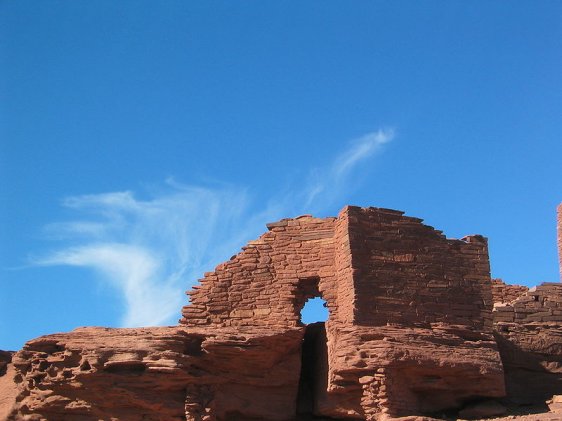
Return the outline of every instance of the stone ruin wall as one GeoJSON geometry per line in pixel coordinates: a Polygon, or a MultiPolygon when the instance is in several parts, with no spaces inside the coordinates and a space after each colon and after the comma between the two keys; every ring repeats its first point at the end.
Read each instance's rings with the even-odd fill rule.
{"type": "Polygon", "coordinates": [[[462,240],[446,239],[441,232],[423,224],[421,219],[403,216],[403,212],[377,208],[363,208],[348,206],[335,218],[322,219],[305,216],[268,224],[269,231],[257,240],[249,242],[240,253],[210,272],[190,291],[191,305],[185,306],[180,323],[187,325],[296,327],[300,322],[300,311],[308,298],[319,296],[326,300],[331,322],[376,326],[392,323],[426,326],[438,322],[460,325],[492,331],[491,310],[492,300],[486,238],[472,235],[462,240]]]}
{"type": "MultiPolygon", "coordinates": [[[[307,215],[294,219],[286,219],[268,225],[269,231],[256,240],[248,243],[240,253],[210,272],[189,292],[191,304],[183,308],[183,317],[179,323],[190,326],[262,326],[284,328],[300,326],[300,311],[308,298],[322,295],[326,301],[331,317],[336,320],[340,317],[338,293],[343,287],[336,283],[336,273],[346,270],[337,266],[345,260],[337,255],[335,244],[343,243],[339,237],[345,234],[345,230],[340,228],[341,223],[334,218],[319,219],[307,215]]],[[[353,290],[347,285],[348,294],[353,290]]],[[[340,298],[347,298],[344,293],[340,298]]]]}
{"type": "MultiPolygon", "coordinates": [[[[519,285],[510,285],[505,283],[499,279],[492,279],[492,292],[494,304],[493,315],[494,323],[505,322],[523,323],[538,322],[549,322],[562,323],[562,283],[558,282],[545,282],[537,286],[530,288],[519,285]]],[[[562,202],[557,208],[557,222],[558,246],[560,261],[560,271],[562,275],[562,202]]]]}
{"type": "MultiPolygon", "coordinates": [[[[420,377],[436,375],[446,384],[456,383],[458,377],[475,378],[470,387],[464,385],[451,400],[480,392],[494,397],[503,394],[503,377],[499,355],[493,346],[491,313],[492,299],[486,239],[480,236],[471,236],[461,240],[446,239],[441,232],[423,224],[421,219],[404,216],[403,212],[386,209],[347,206],[336,218],[316,218],[305,216],[267,224],[269,231],[256,240],[248,243],[241,252],[209,273],[189,293],[192,303],[183,308],[182,325],[196,327],[223,327],[284,329],[300,326],[300,312],[308,298],[320,296],[326,301],[329,313],[324,340],[327,346],[326,362],[320,369],[325,372],[319,378],[326,378],[325,391],[314,398],[324,416],[362,418],[368,405],[398,414],[416,411],[419,397],[396,379],[392,388],[390,377],[406,378],[409,365],[416,366],[427,352],[444,355],[454,352],[452,348],[442,349],[430,340],[432,324],[450,325],[469,330],[483,343],[491,341],[486,351],[475,357],[474,351],[459,351],[466,340],[454,334],[446,340],[457,345],[457,357],[465,363],[450,363],[459,367],[467,364],[462,373],[436,363],[425,371],[415,369],[420,377]],[[373,383],[361,385],[360,377],[373,371],[372,365],[382,370],[376,381],[376,390],[389,390],[373,397],[373,383]],[[420,342],[421,355],[412,352],[398,364],[389,356],[403,353],[415,339],[420,342]],[[404,338],[400,330],[406,327],[426,329],[404,338]],[[482,376],[480,372],[479,364],[488,366],[488,375],[482,376]],[[379,357],[377,348],[388,351],[389,358],[379,357]],[[371,363],[364,363],[366,355],[373,355],[371,363]],[[358,367],[350,367],[350,361],[357,361],[358,367]],[[392,389],[394,398],[387,404],[392,389]],[[478,332],[487,333],[490,337],[480,336],[478,332]],[[378,327],[383,331],[372,334],[378,327]]],[[[417,389],[431,391],[434,386],[422,385],[417,389]]]]}
{"type": "Polygon", "coordinates": [[[528,287],[520,285],[512,285],[504,283],[501,279],[492,279],[491,282],[493,303],[510,303],[525,294],[529,289],[528,287]]]}
{"type": "Polygon", "coordinates": [[[423,224],[421,219],[406,216],[400,211],[350,207],[348,211],[350,220],[349,232],[355,279],[354,284],[357,303],[355,321],[361,325],[384,325],[388,323],[396,323],[411,326],[429,327],[433,323],[443,323],[469,326],[478,330],[492,331],[491,312],[490,268],[488,258],[487,240],[481,236],[468,236],[461,240],[447,239],[441,232],[423,224]]]}
{"type": "MultiPolygon", "coordinates": [[[[268,224],[269,231],[256,240],[248,243],[240,253],[210,272],[190,292],[191,304],[183,308],[182,324],[194,326],[257,326],[294,327],[300,325],[300,311],[308,298],[319,296],[326,300],[331,322],[354,323],[373,327],[390,323],[425,326],[437,322],[466,325],[489,331],[492,323],[491,304],[496,303],[493,313],[494,322],[562,321],[560,283],[542,284],[534,292],[523,286],[506,284],[499,280],[490,281],[487,242],[482,236],[470,236],[460,240],[446,239],[441,232],[423,224],[421,219],[403,216],[403,212],[385,209],[347,206],[336,218],[316,218],[304,216],[268,224]]],[[[562,203],[558,208],[558,243],[562,247],[562,203]]]]}
{"type": "Polygon", "coordinates": [[[558,322],[562,323],[562,283],[543,283],[540,285],[529,289],[515,299],[507,302],[497,302],[494,306],[494,322],[513,322],[518,323],[541,322],[558,322]]]}
{"type": "MultiPolygon", "coordinates": [[[[250,326],[262,324],[280,327],[299,326],[299,312],[308,298],[320,295],[326,300],[330,315],[327,327],[328,361],[328,393],[317,398],[331,415],[341,415],[337,409],[360,413],[359,402],[369,386],[351,404],[349,385],[345,398],[337,392],[342,390],[341,384],[359,383],[359,377],[347,369],[349,356],[338,351],[351,343],[365,355],[370,350],[356,341],[357,332],[348,336],[342,326],[382,327],[387,325],[429,328],[436,324],[454,325],[491,333],[494,323],[496,338],[506,370],[507,389],[513,398],[523,400],[526,395],[524,375],[534,379],[534,400],[540,400],[555,392],[560,380],[562,350],[557,340],[562,317],[562,284],[546,283],[530,290],[525,286],[508,285],[499,280],[491,281],[486,238],[479,236],[469,236],[459,240],[445,238],[441,232],[423,224],[421,219],[404,216],[403,212],[377,208],[361,208],[348,206],[335,218],[318,219],[306,216],[267,225],[270,231],[244,248],[241,253],[205,276],[201,286],[191,293],[193,306],[185,306],[182,323],[224,326],[250,326]],[[532,341],[533,335],[543,339],[532,341]],[[246,293],[239,299],[241,289],[246,293]]],[[[406,413],[414,409],[416,397],[404,387],[397,392],[401,397],[394,400],[393,413],[406,413]],[[401,401],[404,408],[395,405],[401,401]]],[[[386,384],[397,373],[396,369],[382,368],[377,383],[386,384]]],[[[558,210],[559,246],[562,239],[562,204],[558,210]]],[[[375,363],[382,367],[393,362],[380,360],[375,363]]],[[[377,348],[382,345],[375,340],[370,346],[377,348]]],[[[488,383],[501,390],[492,378],[488,383]]],[[[379,407],[374,397],[370,406],[379,407]]],[[[379,398],[388,402],[388,395],[379,398]]]]}
{"type": "MultiPolygon", "coordinates": [[[[268,232],[245,246],[240,253],[207,274],[191,292],[191,304],[183,308],[179,327],[118,330],[91,328],[34,339],[14,356],[12,367],[18,370],[22,393],[9,420],[21,419],[22,414],[66,421],[95,415],[99,419],[173,419],[231,421],[251,418],[291,421],[300,407],[313,405],[315,414],[339,419],[374,420],[460,408],[475,398],[508,396],[510,400],[523,404],[542,402],[562,390],[562,283],[545,283],[533,289],[490,280],[487,241],[482,236],[469,236],[460,240],[446,239],[442,233],[399,211],[348,206],[335,218],[315,218],[307,215],[268,224],[268,232]],[[307,299],[320,296],[326,300],[330,316],[326,325],[302,325],[299,314],[307,299]],[[307,370],[317,389],[303,402],[300,385],[307,370]]],[[[559,242],[562,238],[562,204],[558,211],[559,242]]]]}

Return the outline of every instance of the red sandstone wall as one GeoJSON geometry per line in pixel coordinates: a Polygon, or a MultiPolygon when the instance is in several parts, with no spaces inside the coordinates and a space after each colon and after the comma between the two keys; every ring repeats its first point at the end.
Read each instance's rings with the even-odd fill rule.
{"type": "Polygon", "coordinates": [[[207,274],[190,293],[192,304],[184,307],[181,323],[190,328],[119,329],[88,329],[40,338],[27,344],[15,365],[26,379],[21,383],[30,393],[20,405],[20,410],[59,420],[95,414],[97,419],[115,416],[139,421],[147,416],[156,419],[208,419],[227,420],[258,419],[287,420],[296,414],[296,403],[313,405],[319,415],[349,419],[378,419],[438,411],[458,407],[474,397],[504,397],[504,371],[490,327],[492,298],[486,240],[478,235],[461,240],[449,240],[417,218],[404,217],[402,212],[383,209],[347,207],[335,218],[320,219],[306,216],[268,224],[269,231],[243,248],[240,253],[207,274]],[[299,324],[300,311],[307,298],[320,295],[327,301],[331,317],[325,327],[319,323],[316,334],[309,328],[290,328],[299,324]],[[309,383],[322,386],[314,401],[298,393],[300,369],[309,383]],[[68,402],[80,402],[69,411],[68,402]],[[54,390],[47,400],[43,391],[54,390]]]}
{"type": "Polygon", "coordinates": [[[376,208],[363,208],[348,206],[335,218],[320,219],[306,216],[268,224],[269,232],[244,247],[243,251],[205,276],[190,294],[192,305],[184,307],[181,323],[190,325],[247,326],[264,325],[282,327],[298,326],[300,311],[308,298],[320,295],[327,301],[331,321],[367,325],[383,325],[390,323],[425,326],[435,322],[466,325],[491,330],[491,312],[492,300],[486,238],[474,236],[461,240],[446,239],[439,231],[422,224],[420,219],[403,216],[403,212],[376,208]]]}
{"type": "MultiPolygon", "coordinates": [[[[282,327],[298,326],[300,319],[300,311],[307,299],[321,294],[326,301],[332,318],[338,318],[338,287],[336,283],[335,243],[339,242],[338,235],[346,235],[345,230],[337,229],[336,218],[319,219],[307,216],[294,219],[285,219],[279,222],[268,224],[269,231],[256,240],[243,247],[243,251],[230,260],[218,266],[214,272],[206,273],[199,286],[193,287],[193,291],[187,292],[191,297],[191,305],[184,307],[181,323],[189,325],[240,326],[246,325],[257,326],[262,325],[282,327]]],[[[345,260],[345,249],[342,256],[340,250],[340,259],[345,260]]]]}
{"type": "Polygon", "coordinates": [[[492,294],[494,303],[510,303],[524,295],[529,289],[528,287],[519,285],[510,285],[505,283],[500,279],[492,279],[492,294]]]}
{"type": "Polygon", "coordinates": [[[347,323],[353,323],[355,316],[356,297],[355,296],[352,260],[349,238],[349,227],[348,208],[346,207],[339,213],[336,223],[335,232],[337,241],[335,245],[336,271],[338,303],[338,320],[347,323]]]}
{"type": "Polygon", "coordinates": [[[460,240],[445,239],[441,232],[422,224],[420,219],[403,216],[403,212],[384,209],[349,207],[349,232],[354,273],[354,287],[357,301],[355,321],[362,325],[378,326],[393,323],[422,326],[430,323],[439,322],[470,326],[491,331],[491,311],[492,303],[487,242],[483,236],[473,236],[460,240]]]}
{"type": "Polygon", "coordinates": [[[508,304],[495,304],[493,314],[494,322],[514,322],[519,323],[542,322],[562,322],[562,283],[544,283],[539,286],[531,288],[525,294],[508,304]]]}

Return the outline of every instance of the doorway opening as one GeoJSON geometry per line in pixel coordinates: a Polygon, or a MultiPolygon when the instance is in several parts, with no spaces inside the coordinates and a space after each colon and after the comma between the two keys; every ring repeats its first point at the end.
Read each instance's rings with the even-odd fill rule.
{"type": "Polygon", "coordinates": [[[328,360],[326,334],[324,322],[317,322],[306,325],[302,347],[301,364],[301,369],[297,399],[297,414],[300,420],[311,420],[320,415],[319,411],[320,403],[327,398],[328,360]]]}
{"type": "Polygon", "coordinates": [[[325,324],[329,317],[329,312],[326,301],[322,297],[319,287],[320,280],[317,276],[299,280],[296,296],[296,309],[299,319],[299,324],[305,326],[305,330],[301,350],[301,368],[297,399],[297,420],[312,420],[317,418],[321,404],[327,398],[328,358],[325,324]]]}

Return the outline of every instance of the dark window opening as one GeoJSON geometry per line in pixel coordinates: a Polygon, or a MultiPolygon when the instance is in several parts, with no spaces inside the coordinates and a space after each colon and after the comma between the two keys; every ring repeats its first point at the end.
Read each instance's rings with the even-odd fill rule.
{"type": "Polygon", "coordinates": [[[202,346],[203,340],[204,342],[204,337],[197,336],[191,335],[184,339],[184,354],[192,356],[201,356],[204,352],[202,346]]]}

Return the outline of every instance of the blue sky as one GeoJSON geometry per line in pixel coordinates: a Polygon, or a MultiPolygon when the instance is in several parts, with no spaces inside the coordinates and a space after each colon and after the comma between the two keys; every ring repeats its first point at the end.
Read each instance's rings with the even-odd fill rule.
{"type": "Polygon", "coordinates": [[[4,1],[0,2],[0,349],[17,349],[33,337],[86,325],[114,326],[175,323],[186,298],[183,293],[202,275],[265,230],[265,223],[299,214],[334,215],[346,204],[399,208],[456,238],[477,232],[489,237],[493,276],[528,285],[559,280],[555,238],[555,207],[562,199],[562,6],[561,2],[433,1],[424,2],[326,1],[155,2],[133,1],[4,1]]]}

